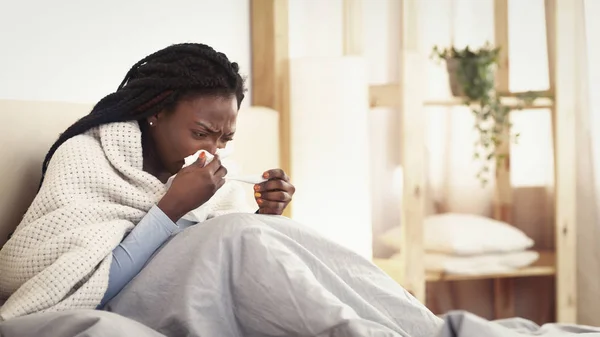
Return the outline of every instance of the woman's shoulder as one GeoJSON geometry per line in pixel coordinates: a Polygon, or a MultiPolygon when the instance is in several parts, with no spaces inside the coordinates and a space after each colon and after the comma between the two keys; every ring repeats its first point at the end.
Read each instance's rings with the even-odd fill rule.
{"type": "Polygon", "coordinates": [[[85,163],[87,166],[97,164],[106,159],[99,139],[95,130],[93,130],[88,132],[72,137],[59,146],[53,155],[48,166],[48,171],[70,167],[79,163],[85,163]]]}
{"type": "Polygon", "coordinates": [[[44,179],[48,184],[75,185],[103,184],[109,181],[113,183],[124,181],[128,184],[133,182],[137,186],[143,190],[162,190],[164,185],[143,172],[143,153],[141,143],[141,135],[139,128],[136,130],[137,123],[114,123],[95,128],[67,140],[59,147],[50,160],[44,179]]]}
{"type": "Polygon", "coordinates": [[[57,149],[56,153],[62,152],[94,150],[102,150],[101,147],[100,139],[98,136],[98,129],[93,129],[84,133],[74,136],[67,140],[57,149]]]}

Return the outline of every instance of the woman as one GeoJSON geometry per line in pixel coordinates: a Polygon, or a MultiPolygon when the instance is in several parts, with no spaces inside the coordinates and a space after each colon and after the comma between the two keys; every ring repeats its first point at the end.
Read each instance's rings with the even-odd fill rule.
{"type": "Polygon", "coordinates": [[[3,319],[39,312],[86,308],[101,308],[132,318],[166,335],[223,336],[342,336],[432,336],[442,322],[371,263],[281,216],[296,190],[284,172],[277,168],[264,173],[267,182],[254,186],[259,214],[246,213],[236,186],[222,179],[227,173],[216,154],[235,134],[237,112],[244,97],[244,83],[236,63],[231,63],[225,55],[201,44],[180,44],[165,48],[136,63],[127,74],[116,92],[102,99],[89,114],[67,129],[50,149],[43,166],[42,184],[38,194],[13,236],[0,252],[0,295],[10,298],[0,310],[3,319]],[[184,158],[202,149],[217,156],[209,164],[203,155],[192,165],[182,169],[184,158]],[[203,209],[206,216],[193,222],[181,218],[195,209],[203,209]],[[168,189],[165,182],[176,174],[168,189]]]}

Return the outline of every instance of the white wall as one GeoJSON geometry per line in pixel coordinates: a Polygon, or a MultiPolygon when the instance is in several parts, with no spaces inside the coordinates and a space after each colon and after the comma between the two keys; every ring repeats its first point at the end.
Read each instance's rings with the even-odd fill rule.
{"type": "Polygon", "coordinates": [[[25,0],[20,1],[3,1],[0,13],[0,99],[47,100],[91,103],[114,91],[131,66],[145,56],[170,44],[182,42],[198,42],[208,44],[239,63],[243,73],[250,74],[250,45],[249,0],[174,0],[170,1],[116,0],[88,1],[64,0],[47,1],[41,0],[25,0]]]}
{"type": "Polygon", "coordinates": [[[319,56],[328,56],[333,57],[342,55],[343,43],[342,45],[343,24],[341,11],[342,5],[342,0],[289,0],[289,33],[290,45],[289,54],[291,58],[319,56]]]}

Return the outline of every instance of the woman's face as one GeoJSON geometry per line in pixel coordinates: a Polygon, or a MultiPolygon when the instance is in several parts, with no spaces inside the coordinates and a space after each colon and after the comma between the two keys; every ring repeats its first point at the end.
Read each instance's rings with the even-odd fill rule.
{"type": "Polygon", "coordinates": [[[180,101],[173,112],[163,112],[148,118],[150,133],[155,146],[157,158],[170,174],[177,174],[184,162],[184,158],[200,150],[205,150],[213,154],[220,148],[224,148],[227,142],[231,141],[235,132],[236,120],[238,111],[236,98],[233,94],[231,97],[209,96],[199,96],[186,99],[180,101]]]}

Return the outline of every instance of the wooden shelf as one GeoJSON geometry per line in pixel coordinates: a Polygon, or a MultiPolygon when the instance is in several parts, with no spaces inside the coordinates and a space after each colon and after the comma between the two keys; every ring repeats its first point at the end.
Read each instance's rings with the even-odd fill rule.
{"type": "MultiPolygon", "coordinates": [[[[552,251],[539,251],[540,257],[535,263],[530,266],[505,273],[483,274],[471,275],[453,274],[449,274],[441,272],[426,272],[426,282],[451,281],[473,280],[484,279],[517,278],[523,277],[546,276],[555,275],[556,271],[555,262],[555,253],[552,251]]],[[[396,281],[400,282],[401,278],[401,267],[398,260],[388,259],[374,259],[374,263],[383,270],[396,281]]]]}
{"type": "MultiPolygon", "coordinates": [[[[430,107],[446,107],[465,106],[463,99],[459,98],[450,98],[443,100],[442,99],[436,100],[428,100],[424,102],[424,105],[430,107]]],[[[536,99],[531,103],[523,106],[524,109],[549,109],[553,107],[553,101],[549,98],[540,97],[536,99]]],[[[507,106],[515,108],[519,107],[519,100],[515,97],[502,97],[502,103],[507,106]]]]}
{"type": "Polygon", "coordinates": [[[400,104],[400,97],[401,93],[400,89],[399,84],[393,83],[392,84],[374,85],[369,86],[369,102],[371,108],[382,107],[398,107],[400,104]]]}
{"type": "MultiPolygon", "coordinates": [[[[382,107],[395,107],[399,106],[400,89],[398,84],[393,84],[375,85],[370,86],[369,91],[371,108],[382,107]]],[[[531,92],[538,97],[530,104],[525,105],[523,108],[528,109],[547,109],[552,108],[554,103],[550,92],[546,91],[531,92]]],[[[451,97],[446,99],[440,99],[426,100],[424,103],[425,106],[434,107],[432,106],[444,107],[465,106],[462,98],[458,97],[451,97]]],[[[519,106],[518,96],[524,93],[507,93],[502,96],[502,103],[507,106],[515,108],[519,106]]]]}
{"type": "MultiPolygon", "coordinates": [[[[575,112],[586,107],[578,100],[582,75],[588,70],[580,58],[583,43],[577,37],[581,35],[583,9],[580,2],[567,0],[548,0],[544,2],[546,40],[548,64],[549,90],[526,94],[510,92],[509,35],[509,0],[493,0],[494,44],[501,47],[498,58],[498,68],[495,75],[495,87],[504,104],[518,113],[520,98],[537,97],[526,109],[548,109],[552,115],[553,152],[554,156],[555,213],[554,228],[547,228],[555,232],[555,252],[541,252],[540,258],[534,265],[503,274],[457,275],[424,272],[424,220],[427,201],[422,192],[427,187],[423,174],[426,122],[426,107],[443,107],[466,106],[460,98],[427,99],[423,64],[425,59],[420,45],[418,0],[403,0],[401,4],[399,51],[396,62],[399,66],[398,82],[369,86],[370,108],[390,108],[398,110],[398,132],[401,136],[398,148],[403,169],[403,193],[400,222],[404,228],[401,237],[403,252],[397,260],[376,259],[375,263],[422,302],[426,303],[427,283],[481,279],[494,280],[492,307],[495,319],[514,317],[516,307],[514,278],[542,276],[550,276],[556,279],[556,290],[551,292],[544,286],[534,293],[550,300],[556,308],[556,321],[563,323],[575,323],[577,316],[577,282],[573,281],[577,276],[576,259],[577,227],[576,206],[576,175],[572,167],[577,151],[575,140],[575,112]]],[[[512,224],[513,198],[510,165],[510,142],[505,142],[495,151],[508,157],[496,171],[492,216],[496,219],[512,224]]],[[[509,128],[504,128],[505,136],[509,136],[509,128]]]]}
{"type": "Polygon", "coordinates": [[[509,278],[531,277],[536,276],[543,276],[554,275],[556,271],[555,264],[555,254],[551,251],[539,251],[540,257],[535,263],[530,266],[504,273],[469,275],[448,274],[441,272],[426,272],[426,281],[430,282],[443,281],[456,281],[467,280],[486,279],[509,278]]]}

